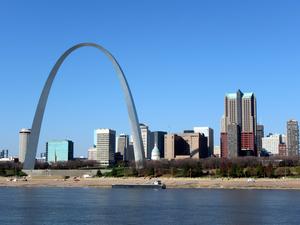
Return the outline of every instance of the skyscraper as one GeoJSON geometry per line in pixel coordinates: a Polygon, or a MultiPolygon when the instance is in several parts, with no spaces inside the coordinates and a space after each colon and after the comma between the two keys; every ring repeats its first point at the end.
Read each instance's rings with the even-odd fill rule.
{"type": "Polygon", "coordinates": [[[262,149],[262,139],[264,136],[264,126],[262,125],[257,125],[256,134],[256,143],[257,149],[257,153],[259,156],[262,149]]]}
{"type": "Polygon", "coordinates": [[[115,152],[116,140],[116,133],[114,130],[108,129],[98,129],[96,130],[97,138],[97,147],[96,145],[97,153],[97,161],[99,161],[101,166],[108,166],[114,164],[115,160],[114,158],[115,152]]]}
{"type": "Polygon", "coordinates": [[[228,158],[234,158],[239,156],[240,154],[240,146],[241,142],[240,137],[241,137],[240,132],[240,126],[234,123],[232,123],[228,125],[227,130],[227,135],[228,141],[227,139],[228,148],[227,146],[228,152],[228,158]]]}
{"type": "Polygon", "coordinates": [[[298,156],[299,154],[299,128],[298,121],[294,120],[289,120],[287,123],[287,148],[288,156],[298,156]]]}
{"type": "Polygon", "coordinates": [[[234,123],[240,126],[242,125],[242,101],[243,93],[239,90],[235,93],[230,93],[225,96],[225,113],[226,125],[234,123]]]}
{"type": "Polygon", "coordinates": [[[50,141],[46,143],[46,160],[47,162],[51,162],[68,161],[73,159],[74,148],[74,144],[72,141],[68,140],[53,140],[55,141],[50,141]]]}
{"type": "Polygon", "coordinates": [[[140,124],[140,128],[141,132],[142,140],[144,148],[145,156],[146,159],[151,159],[151,154],[152,148],[151,150],[152,143],[151,132],[148,127],[148,126],[144,124],[140,124]]]}
{"type": "Polygon", "coordinates": [[[254,93],[244,93],[242,97],[242,119],[241,140],[241,154],[242,156],[246,155],[257,155],[256,148],[256,134],[257,124],[256,99],[254,95],[254,93]]]}
{"type": "Polygon", "coordinates": [[[24,128],[20,130],[19,135],[19,160],[22,164],[24,162],[26,153],[27,152],[27,148],[29,139],[29,134],[30,136],[31,131],[30,129],[26,129],[24,128]]]}
{"type": "Polygon", "coordinates": [[[127,161],[128,161],[128,152],[129,140],[129,136],[125,134],[120,134],[118,138],[118,145],[117,152],[118,152],[122,155],[124,160],[127,161]]]}
{"type": "Polygon", "coordinates": [[[127,161],[134,161],[135,159],[134,152],[134,148],[133,143],[134,142],[130,141],[128,146],[126,155],[127,159],[127,161]]]}
{"type": "Polygon", "coordinates": [[[229,157],[228,156],[228,146],[227,129],[227,123],[225,115],[223,115],[221,119],[221,128],[220,145],[220,157],[225,158],[229,157]]]}
{"type": "Polygon", "coordinates": [[[222,157],[228,157],[229,152],[230,152],[228,140],[228,125],[234,124],[240,128],[235,131],[241,131],[240,138],[241,139],[240,144],[239,156],[256,155],[256,128],[257,124],[256,105],[256,99],[253,93],[243,93],[239,90],[235,93],[230,93],[225,96],[225,107],[224,114],[221,121],[221,153],[222,157]]]}
{"type": "Polygon", "coordinates": [[[208,147],[208,156],[210,156],[214,154],[214,130],[212,128],[208,127],[194,127],[194,132],[196,133],[200,133],[204,134],[205,138],[206,136],[208,140],[207,139],[208,147]]]}

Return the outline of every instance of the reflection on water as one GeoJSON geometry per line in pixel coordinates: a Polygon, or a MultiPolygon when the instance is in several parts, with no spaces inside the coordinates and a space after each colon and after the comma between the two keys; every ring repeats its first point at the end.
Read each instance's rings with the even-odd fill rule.
{"type": "Polygon", "coordinates": [[[8,224],[41,225],[65,225],[69,224],[86,225],[143,225],[154,224],[179,225],[200,224],[253,225],[261,224],[265,225],[284,224],[300,224],[300,191],[272,190],[222,190],[182,189],[152,190],[80,188],[0,188],[0,225],[8,224]]]}

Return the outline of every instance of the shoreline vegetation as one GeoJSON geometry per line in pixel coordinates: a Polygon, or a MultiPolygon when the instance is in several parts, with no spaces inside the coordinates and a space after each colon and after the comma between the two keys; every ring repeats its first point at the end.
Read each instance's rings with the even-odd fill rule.
{"type": "Polygon", "coordinates": [[[124,162],[118,162],[115,166],[108,168],[100,168],[96,161],[80,161],[59,162],[50,164],[46,163],[37,163],[35,168],[43,171],[52,170],[72,171],[95,170],[94,177],[73,176],[27,176],[22,170],[22,164],[13,162],[0,162],[0,186],[13,187],[101,187],[105,188],[115,184],[149,184],[156,180],[161,180],[169,188],[197,188],[250,189],[296,189],[300,190],[300,161],[299,157],[270,157],[266,158],[250,157],[242,157],[231,159],[214,158],[200,159],[163,160],[155,161],[146,161],[144,169],[136,169],[134,163],[124,162]]]}

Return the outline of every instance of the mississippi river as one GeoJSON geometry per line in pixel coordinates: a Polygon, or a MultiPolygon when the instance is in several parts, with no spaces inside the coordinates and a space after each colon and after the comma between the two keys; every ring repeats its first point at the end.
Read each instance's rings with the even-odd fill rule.
{"type": "Polygon", "coordinates": [[[300,224],[300,191],[292,190],[233,190],[187,189],[147,190],[139,189],[109,189],[87,188],[11,188],[0,187],[0,225],[7,225],[151,225],[195,225],[202,224],[217,225],[221,224],[228,225],[274,225],[278,224],[295,225],[300,224]]]}

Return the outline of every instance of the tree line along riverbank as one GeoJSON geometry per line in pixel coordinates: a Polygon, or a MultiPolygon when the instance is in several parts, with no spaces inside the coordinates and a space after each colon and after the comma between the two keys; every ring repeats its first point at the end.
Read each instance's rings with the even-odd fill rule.
{"type": "MultiPolygon", "coordinates": [[[[300,161],[299,157],[270,157],[266,158],[248,157],[241,157],[239,158],[229,159],[217,158],[195,159],[166,160],[152,161],[146,161],[144,169],[135,169],[135,162],[118,162],[116,165],[109,167],[110,171],[108,172],[102,173],[96,161],[79,160],[66,162],[58,162],[50,164],[40,162],[36,163],[35,169],[49,169],[53,170],[58,169],[98,169],[97,176],[112,177],[188,177],[192,178],[201,177],[222,177],[241,178],[245,177],[266,178],[278,178],[283,177],[300,178],[300,161]]],[[[0,176],[26,176],[26,174],[22,172],[22,164],[15,162],[0,162],[0,176]]]]}

